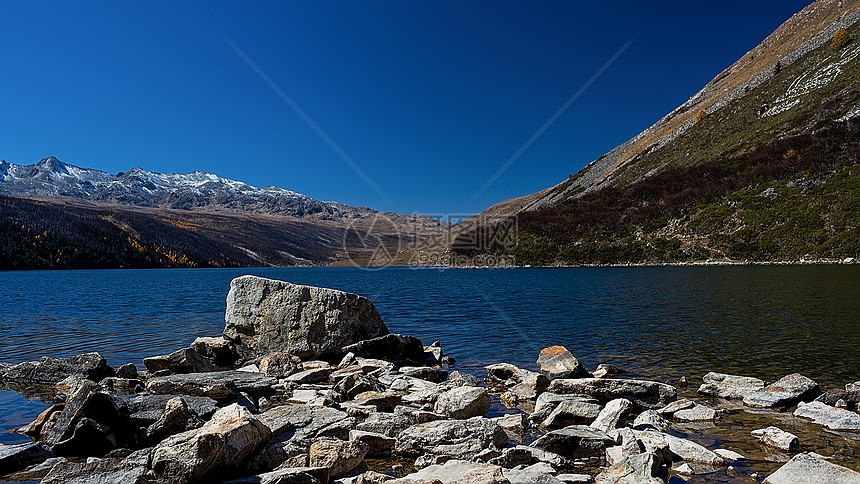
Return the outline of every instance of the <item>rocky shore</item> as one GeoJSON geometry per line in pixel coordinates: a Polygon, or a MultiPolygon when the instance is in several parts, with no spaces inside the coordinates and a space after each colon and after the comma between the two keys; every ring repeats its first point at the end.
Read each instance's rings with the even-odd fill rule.
{"type": "Polygon", "coordinates": [[[860,382],[823,393],[816,382],[796,372],[770,383],[750,377],[708,372],[693,398],[683,398],[683,384],[622,378],[624,371],[606,363],[589,372],[564,346],[545,347],[536,357],[537,372],[504,363],[490,364],[481,378],[455,370],[455,362],[437,342],[426,346],[415,337],[390,333],[373,304],[367,298],[335,290],[300,285],[245,275],[231,282],[222,337],[199,337],[186,348],[144,359],[145,372],[130,363],[114,369],[97,353],[0,366],[0,383],[6,388],[39,387],[54,403],[32,422],[16,431],[31,438],[30,444],[0,445],[0,479],[53,483],[166,483],[211,482],[301,484],[596,483],[734,482],[799,483],[860,483],[860,474],[812,450],[797,436],[779,427],[785,414],[826,429],[838,438],[860,440],[860,382]],[[676,430],[681,425],[718,425],[731,409],[742,407],[774,421],[748,433],[749,441],[786,456],[784,464],[772,472],[736,473],[748,459],[717,441],[704,447],[676,430]],[[497,398],[506,408],[489,416],[497,398]]]}

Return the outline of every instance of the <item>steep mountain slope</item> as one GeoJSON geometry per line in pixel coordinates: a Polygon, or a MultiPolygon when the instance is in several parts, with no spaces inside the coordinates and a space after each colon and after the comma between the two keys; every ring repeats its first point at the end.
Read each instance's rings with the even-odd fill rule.
{"type": "MultiPolygon", "coordinates": [[[[766,40],[717,77],[691,99],[633,139],[616,148],[565,181],[534,196],[526,208],[509,212],[508,233],[481,247],[452,251],[461,256],[516,256],[516,263],[613,263],[703,260],[714,259],[771,261],[821,257],[838,258],[858,257],[860,176],[857,166],[857,143],[860,138],[854,119],[860,112],[860,41],[834,46],[831,42],[837,29],[846,29],[851,40],[860,38],[860,1],[819,0],[792,17],[766,40]],[[515,248],[498,241],[516,240],[515,248]]],[[[475,233],[465,233],[460,238],[479,239],[475,233]]],[[[494,227],[481,226],[483,232],[494,232],[494,227]]]]}
{"type": "Polygon", "coordinates": [[[52,156],[32,165],[15,165],[0,160],[0,269],[57,268],[275,266],[314,265],[362,259],[380,248],[393,250],[442,233],[450,225],[425,216],[412,216],[317,200],[291,191],[272,186],[261,189],[203,172],[194,172],[186,175],[153,173],[137,168],[116,175],[63,163],[52,156]]]}

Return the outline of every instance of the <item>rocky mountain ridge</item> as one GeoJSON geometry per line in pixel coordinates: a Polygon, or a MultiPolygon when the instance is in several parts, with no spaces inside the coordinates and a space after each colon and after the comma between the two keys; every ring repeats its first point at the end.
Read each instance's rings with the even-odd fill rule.
{"type": "MultiPolygon", "coordinates": [[[[50,197],[63,196],[83,199],[95,202],[106,202],[143,207],[156,207],[187,210],[229,211],[327,220],[352,219],[381,213],[369,208],[317,200],[305,195],[271,185],[263,188],[258,188],[239,181],[227,179],[214,174],[198,171],[185,174],[164,174],[148,171],[138,167],[114,175],[98,170],[80,167],[62,162],[53,155],[31,165],[17,165],[0,160],[0,195],[50,197]]],[[[385,214],[398,219],[409,216],[398,214],[385,214]]]]}

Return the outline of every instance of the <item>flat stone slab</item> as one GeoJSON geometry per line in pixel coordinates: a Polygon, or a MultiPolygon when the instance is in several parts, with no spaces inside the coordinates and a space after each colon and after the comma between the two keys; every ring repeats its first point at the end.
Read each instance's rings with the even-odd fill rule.
{"type": "Polygon", "coordinates": [[[53,456],[52,452],[42,443],[34,442],[14,445],[8,445],[0,444],[0,476],[13,473],[39,463],[53,456]]]}
{"type": "Polygon", "coordinates": [[[798,454],[772,474],[765,479],[764,484],[857,484],[860,480],[860,473],[847,468],[807,454],[798,454]]]}
{"type": "Polygon", "coordinates": [[[147,391],[153,394],[171,394],[209,397],[215,399],[229,398],[239,392],[258,393],[269,393],[272,386],[278,383],[278,379],[263,374],[231,370],[214,372],[169,375],[169,376],[150,378],[146,384],[147,391]]]}
{"type": "Polygon", "coordinates": [[[721,456],[697,443],[684,439],[660,432],[650,430],[642,431],[634,431],[634,434],[639,441],[641,441],[647,452],[663,445],[668,445],[671,452],[679,458],[689,462],[695,462],[715,467],[717,467],[725,465],[725,461],[721,456]]]}
{"type": "Polygon", "coordinates": [[[580,425],[573,425],[549,432],[532,443],[530,446],[567,457],[582,458],[591,457],[599,457],[604,455],[606,447],[615,443],[613,439],[602,430],[580,425]]]}
{"type": "Polygon", "coordinates": [[[741,399],[752,393],[762,390],[766,386],[765,382],[759,379],[750,377],[732,375],[714,372],[710,372],[703,377],[703,383],[696,392],[703,395],[729,399],[741,399]]]}
{"type": "MultiPolygon", "coordinates": [[[[148,425],[157,420],[163,415],[167,402],[175,397],[175,395],[138,395],[128,400],[127,404],[132,421],[138,424],[144,424],[148,425]]],[[[218,409],[217,403],[214,399],[207,397],[182,395],[181,397],[192,411],[199,417],[204,420],[208,420],[218,409]]]]}
{"type": "Polygon", "coordinates": [[[106,359],[97,353],[93,352],[66,358],[55,358],[46,356],[37,361],[26,362],[11,366],[0,367],[0,381],[17,382],[49,385],[53,385],[70,376],[75,376],[98,382],[107,377],[114,376],[114,370],[107,365],[106,359]]]}
{"type": "Polygon", "coordinates": [[[833,407],[817,401],[814,401],[807,404],[800,403],[793,415],[811,419],[816,423],[832,430],[860,430],[860,414],[849,410],[833,407]]]}
{"type": "Polygon", "coordinates": [[[547,391],[558,394],[579,394],[591,396],[605,404],[614,399],[623,398],[630,400],[637,409],[655,409],[663,407],[677,399],[677,391],[673,386],[657,382],[641,380],[619,379],[582,378],[580,379],[555,379],[551,383],[547,391]]]}
{"type": "Polygon", "coordinates": [[[788,375],[758,391],[746,395],[743,399],[743,403],[751,407],[764,408],[784,407],[793,405],[800,401],[811,400],[820,394],[820,390],[817,383],[810,379],[798,373],[788,375]]]}

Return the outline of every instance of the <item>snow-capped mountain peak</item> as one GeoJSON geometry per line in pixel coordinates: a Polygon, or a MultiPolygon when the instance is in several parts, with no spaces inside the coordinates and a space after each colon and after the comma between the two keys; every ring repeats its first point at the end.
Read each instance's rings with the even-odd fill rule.
{"type": "Polygon", "coordinates": [[[63,162],[52,155],[32,165],[18,165],[0,161],[0,194],[32,196],[63,196],[141,206],[183,209],[210,209],[322,218],[337,218],[376,211],[362,207],[352,207],[334,202],[323,202],[292,191],[271,185],[261,189],[242,182],[223,178],[215,174],[197,171],[186,174],[152,172],[139,167],[112,175],[104,171],[79,167],[63,162]]]}

